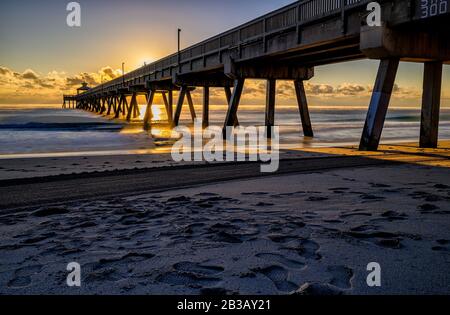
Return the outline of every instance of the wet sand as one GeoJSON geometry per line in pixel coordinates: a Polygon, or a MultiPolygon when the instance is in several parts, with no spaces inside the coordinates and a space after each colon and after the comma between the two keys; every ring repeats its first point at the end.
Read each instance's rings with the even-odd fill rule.
{"type": "MultiPolygon", "coordinates": [[[[379,153],[361,153],[360,159],[378,161],[373,165],[325,165],[326,158],[309,159],[322,162],[322,168],[301,171],[287,168],[286,172],[263,177],[249,174],[247,178],[229,178],[225,181],[195,182],[183,188],[170,187],[158,190],[128,192],[115,196],[100,194],[87,199],[78,198],[51,205],[35,205],[16,210],[2,207],[0,219],[0,294],[77,294],[294,294],[450,294],[450,173],[447,145],[438,150],[419,150],[409,146],[384,147],[379,153]],[[73,261],[81,263],[82,288],[66,287],[66,265],[73,261]],[[367,265],[377,261],[382,267],[382,287],[372,289],[366,285],[367,265]]],[[[36,177],[29,184],[48,192],[52,189],[36,177]]],[[[358,154],[352,148],[339,148],[332,152],[353,157],[358,154]]],[[[3,181],[3,188],[21,190],[23,186],[3,181]]],[[[53,179],[46,184],[64,186],[68,179],[53,179]]],[[[94,181],[95,177],[85,174],[75,180],[94,181]]],[[[206,166],[212,175],[221,166],[206,166]]],[[[314,154],[331,154],[314,148],[314,154]]],[[[181,167],[178,171],[181,176],[187,171],[181,167]]],[[[76,185],[69,186],[75,191],[79,189],[76,185]]]]}

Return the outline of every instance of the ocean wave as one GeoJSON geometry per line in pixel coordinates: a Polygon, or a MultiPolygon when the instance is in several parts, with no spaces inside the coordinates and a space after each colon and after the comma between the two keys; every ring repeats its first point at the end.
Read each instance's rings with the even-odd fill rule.
{"type": "Polygon", "coordinates": [[[118,131],[123,129],[123,125],[118,124],[114,123],[96,122],[88,122],[66,123],[50,123],[28,122],[29,123],[13,124],[0,124],[0,129],[5,130],[36,130],[63,131],[94,131],[118,131]]]}

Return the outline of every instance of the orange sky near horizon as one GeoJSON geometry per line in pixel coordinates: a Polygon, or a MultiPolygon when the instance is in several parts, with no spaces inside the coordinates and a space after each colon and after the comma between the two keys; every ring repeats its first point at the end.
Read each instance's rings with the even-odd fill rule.
{"type": "MultiPolygon", "coordinates": [[[[102,68],[96,72],[69,75],[63,72],[54,71],[44,74],[28,69],[20,73],[0,65],[0,104],[61,104],[62,94],[74,94],[81,82],[86,81],[92,86],[100,84],[101,80],[107,81],[121,75],[121,70],[112,68],[108,66],[102,68]]],[[[350,63],[316,67],[314,78],[304,84],[311,106],[341,106],[345,105],[354,106],[367,106],[370,99],[371,93],[377,70],[377,61],[355,61],[350,63]],[[340,78],[340,68],[360,67],[362,65],[368,68],[360,75],[352,78],[348,76],[340,78]]],[[[417,82],[409,82],[402,80],[402,76],[408,76],[411,72],[411,65],[406,69],[404,64],[400,67],[397,81],[391,102],[392,106],[403,107],[420,107],[421,101],[421,77],[422,65],[414,64],[414,72],[417,82]]],[[[243,95],[242,104],[255,105],[263,105],[265,98],[265,80],[247,80],[243,95]]],[[[296,100],[292,82],[284,81],[277,81],[277,103],[281,105],[296,105],[296,100]]],[[[450,107],[450,66],[445,66],[442,97],[442,107],[450,107]]],[[[219,105],[226,104],[220,89],[211,89],[211,103],[219,105]]],[[[197,102],[201,102],[201,88],[192,95],[197,102]]]]}

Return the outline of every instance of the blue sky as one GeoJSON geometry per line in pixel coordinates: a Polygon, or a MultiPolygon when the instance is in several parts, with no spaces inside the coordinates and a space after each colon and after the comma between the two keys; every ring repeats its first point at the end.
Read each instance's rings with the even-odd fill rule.
{"type": "Polygon", "coordinates": [[[176,50],[176,31],[178,27],[183,28],[182,41],[184,47],[278,8],[293,1],[287,0],[229,0],[225,1],[205,0],[149,0],[120,1],[116,0],[79,0],[82,11],[82,28],[71,28],[66,25],[66,6],[69,1],[45,0],[36,1],[24,0],[0,2],[0,37],[2,44],[0,55],[0,61],[19,71],[32,67],[37,71],[47,72],[53,70],[75,73],[79,71],[96,71],[102,62],[112,66],[119,66],[123,59],[132,69],[142,60],[160,58],[176,50]]]}

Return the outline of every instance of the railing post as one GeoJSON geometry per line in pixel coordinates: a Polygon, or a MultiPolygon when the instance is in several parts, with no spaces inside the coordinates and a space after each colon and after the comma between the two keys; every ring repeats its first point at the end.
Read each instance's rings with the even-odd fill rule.
{"type": "Polygon", "coordinates": [[[341,30],[342,34],[345,34],[346,32],[346,25],[345,8],[345,4],[346,0],[340,0],[341,12],[341,30]]]}

